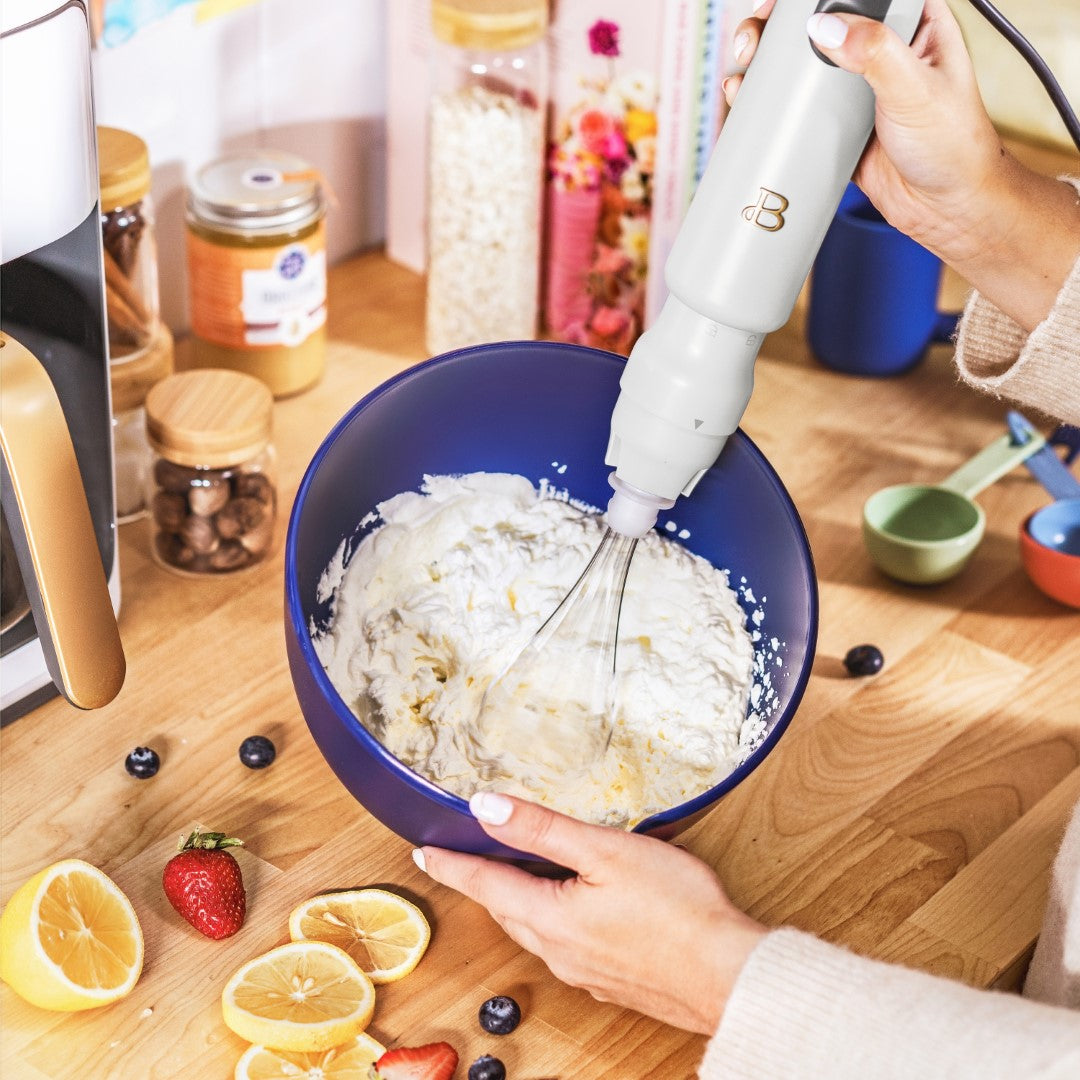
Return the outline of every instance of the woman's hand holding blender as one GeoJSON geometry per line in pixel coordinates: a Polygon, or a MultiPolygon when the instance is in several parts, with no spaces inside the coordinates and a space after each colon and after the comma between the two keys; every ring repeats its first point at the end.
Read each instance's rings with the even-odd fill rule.
{"type": "MultiPolygon", "coordinates": [[[[927,0],[920,25],[910,47],[882,22],[848,14],[814,14],[807,29],[820,52],[843,69],[864,76],[876,95],[875,131],[853,177],[885,218],[948,263],[984,296],[1029,332],[1045,318],[1075,261],[1080,240],[1080,202],[1073,187],[1025,168],[1005,149],[985,110],[960,30],[944,0],[927,0]]],[[[737,62],[749,65],[776,0],[763,0],[751,18],[738,25],[733,43],[737,62]]],[[[742,75],[725,79],[724,90],[729,104],[737,97],[742,75]]]]}

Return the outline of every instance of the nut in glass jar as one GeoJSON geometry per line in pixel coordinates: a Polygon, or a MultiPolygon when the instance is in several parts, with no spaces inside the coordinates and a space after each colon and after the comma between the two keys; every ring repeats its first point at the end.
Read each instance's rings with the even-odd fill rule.
{"type": "Polygon", "coordinates": [[[172,570],[193,575],[230,573],[259,563],[272,549],[276,516],[275,454],[270,439],[273,396],[262,381],[239,372],[205,369],[170,376],[152,388],[146,399],[147,438],[155,453],[148,498],[150,513],[153,555],[158,562],[172,570]]]}

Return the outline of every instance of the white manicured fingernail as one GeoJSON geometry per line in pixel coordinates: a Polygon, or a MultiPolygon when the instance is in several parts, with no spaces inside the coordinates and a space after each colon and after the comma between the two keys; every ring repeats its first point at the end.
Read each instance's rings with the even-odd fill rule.
{"type": "Polygon", "coordinates": [[[757,0],[753,9],[754,14],[757,14],[766,4],[769,0],[757,0]]]}
{"type": "Polygon", "coordinates": [[[824,13],[814,13],[807,21],[807,31],[810,37],[815,43],[824,48],[836,48],[844,44],[848,31],[848,26],[843,20],[832,14],[824,13]]]}
{"type": "Polygon", "coordinates": [[[418,848],[412,849],[412,858],[416,866],[423,872],[427,872],[426,862],[424,854],[422,850],[418,848]]]}
{"type": "Polygon", "coordinates": [[[482,791],[473,794],[469,802],[470,810],[477,819],[483,822],[494,825],[504,825],[509,819],[513,810],[513,804],[505,797],[494,792],[482,791]]]}
{"type": "Polygon", "coordinates": [[[750,38],[748,32],[742,32],[734,38],[733,47],[733,57],[738,62],[749,44],[750,38]]]}

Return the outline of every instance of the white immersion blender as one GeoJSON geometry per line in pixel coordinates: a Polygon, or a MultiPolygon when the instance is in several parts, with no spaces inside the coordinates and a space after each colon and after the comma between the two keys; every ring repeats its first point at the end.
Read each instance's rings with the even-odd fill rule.
{"type": "Polygon", "coordinates": [[[636,542],[654,527],[660,510],[671,507],[679,495],[689,495],[737,427],[752,393],[754,361],[766,334],[785,324],[874,125],[875,94],[862,77],[843,71],[818,52],[806,33],[807,19],[815,12],[846,12],[881,20],[909,43],[919,24],[923,0],[778,0],[664,267],[669,296],[654,324],[634,345],[622,376],[605,461],[614,468],[603,542],[578,582],[524,650],[487,689],[478,720],[492,758],[528,738],[536,742],[562,741],[561,757],[584,764],[604,753],[612,736],[616,642],[622,591],[636,542]]]}
{"type": "Polygon", "coordinates": [[[874,125],[874,93],[862,77],[843,71],[817,53],[805,30],[813,12],[848,12],[882,20],[908,42],[915,35],[923,0],[778,0],[664,268],[669,296],[653,326],[635,343],[620,383],[620,393],[612,417],[606,463],[616,467],[606,523],[616,531],[643,537],[666,501],[691,493],[738,425],[752,392],[754,362],[765,335],[785,324],[874,125]]]}

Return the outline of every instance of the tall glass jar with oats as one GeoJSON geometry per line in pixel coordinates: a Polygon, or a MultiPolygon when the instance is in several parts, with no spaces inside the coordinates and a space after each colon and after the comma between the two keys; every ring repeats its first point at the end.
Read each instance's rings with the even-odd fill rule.
{"type": "Polygon", "coordinates": [[[432,355],[487,341],[534,338],[537,331],[544,151],[547,104],[547,0],[432,0],[433,65],[429,120],[427,348],[432,355]]]}

